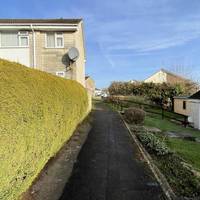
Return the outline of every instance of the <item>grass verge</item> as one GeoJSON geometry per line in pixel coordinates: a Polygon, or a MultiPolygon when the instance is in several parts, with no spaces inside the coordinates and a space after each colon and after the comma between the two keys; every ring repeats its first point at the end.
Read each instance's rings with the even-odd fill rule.
{"type": "MultiPolygon", "coordinates": [[[[183,158],[188,163],[192,165],[195,169],[200,171],[200,143],[195,142],[181,139],[179,138],[169,138],[167,137],[166,141],[168,146],[175,152],[183,158]]],[[[156,116],[151,115],[147,115],[145,119],[145,125],[148,126],[155,127],[160,129],[163,131],[171,131],[176,132],[181,135],[183,133],[189,133],[193,136],[199,138],[200,138],[200,131],[189,127],[185,128],[172,122],[167,119],[160,119],[156,116]]]]}

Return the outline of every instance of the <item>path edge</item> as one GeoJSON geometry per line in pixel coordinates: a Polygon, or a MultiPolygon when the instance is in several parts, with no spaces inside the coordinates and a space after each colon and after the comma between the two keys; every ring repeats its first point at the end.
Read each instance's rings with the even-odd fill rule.
{"type": "Polygon", "coordinates": [[[176,200],[178,199],[174,192],[173,191],[166,178],[165,177],[154,163],[152,158],[149,153],[148,153],[140,142],[137,138],[135,134],[131,131],[128,125],[125,121],[119,111],[118,113],[119,115],[124,124],[128,131],[131,137],[136,144],[145,160],[150,168],[156,179],[159,183],[164,193],[168,200],[176,200]]]}

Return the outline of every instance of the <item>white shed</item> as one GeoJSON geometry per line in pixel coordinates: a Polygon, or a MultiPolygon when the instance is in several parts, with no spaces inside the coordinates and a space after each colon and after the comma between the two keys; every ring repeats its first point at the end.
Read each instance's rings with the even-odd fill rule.
{"type": "Polygon", "coordinates": [[[189,120],[193,123],[195,128],[200,129],[200,91],[197,92],[188,98],[188,99],[190,106],[190,111],[189,120]]]}
{"type": "Polygon", "coordinates": [[[174,112],[188,116],[188,121],[193,124],[194,128],[200,129],[200,91],[198,91],[198,92],[189,97],[174,97],[174,112]]]}

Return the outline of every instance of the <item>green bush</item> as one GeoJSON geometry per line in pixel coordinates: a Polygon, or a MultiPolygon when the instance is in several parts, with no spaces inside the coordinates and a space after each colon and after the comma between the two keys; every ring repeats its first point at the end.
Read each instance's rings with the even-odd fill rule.
{"type": "Polygon", "coordinates": [[[68,80],[51,75],[47,73],[25,67],[19,64],[9,62],[4,60],[0,60],[0,199],[7,200],[11,200],[18,199],[22,192],[26,191],[40,172],[49,159],[55,155],[66,141],[71,137],[78,123],[80,123],[87,114],[88,110],[88,97],[85,89],[76,81],[68,80]]]}
{"type": "Polygon", "coordinates": [[[149,151],[152,153],[155,153],[157,155],[165,155],[170,153],[170,151],[167,146],[163,141],[159,141],[161,140],[153,134],[151,133],[143,132],[139,134],[138,133],[138,137],[139,139],[142,143],[147,149],[149,151]]]}
{"type": "Polygon", "coordinates": [[[145,116],[145,111],[144,111],[141,109],[133,107],[129,107],[131,108],[126,109],[124,113],[124,117],[126,121],[127,122],[131,124],[140,124],[144,122],[145,116]]]}
{"type": "Polygon", "coordinates": [[[160,105],[162,103],[163,99],[166,100],[169,98],[172,100],[174,96],[187,95],[189,95],[194,89],[196,85],[196,84],[191,82],[175,84],[169,84],[165,83],[159,84],[152,83],[138,82],[130,83],[132,82],[121,82],[116,81],[112,82],[108,89],[110,94],[113,95],[137,96],[141,96],[144,97],[152,102],[153,102],[160,105]]]}
{"type": "Polygon", "coordinates": [[[104,97],[104,102],[107,103],[118,103],[119,102],[119,98],[113,96],[109,96],[105,98],[104,97]]]}

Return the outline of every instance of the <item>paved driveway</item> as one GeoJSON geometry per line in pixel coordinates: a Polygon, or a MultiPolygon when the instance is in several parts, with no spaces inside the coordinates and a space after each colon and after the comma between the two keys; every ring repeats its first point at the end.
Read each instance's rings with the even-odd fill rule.
{"type": "Polygon", "coordinates": [[[132,140],[128,132],[118,114],[114,112],[102,105],[98,105],[94,113],[94,120],[93,127],[89,134],[87,139],[78,157],[77,163],[75,164],[72,175],[69,181],[66,185],[65,190],[60,200],[153,200],[164,199],[161,189],[147,165],[143,160],[136,145],[132,140]]]}

